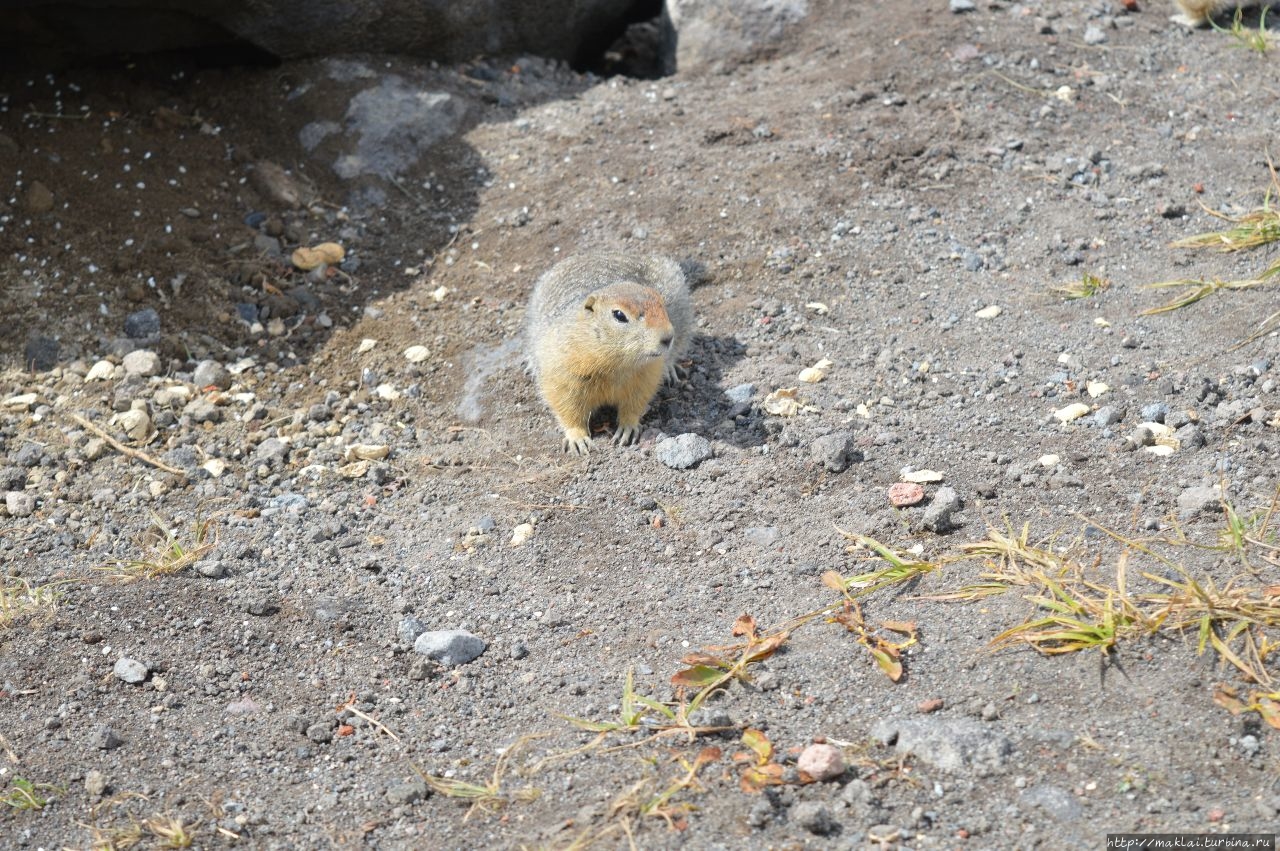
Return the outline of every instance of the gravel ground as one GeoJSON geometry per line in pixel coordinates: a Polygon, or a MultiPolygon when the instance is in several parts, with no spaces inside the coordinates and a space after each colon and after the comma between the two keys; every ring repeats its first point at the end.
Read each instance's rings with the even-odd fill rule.
{"type": "Polygon", "coordinates": [[[201,848],[761,847],[1100,848],[1108,831],[1272,832],[1280,817],[1276,730],[1259,711],[1228,712],[1229,690],[1273,713],[1274,630],[1214,621],[1214,635],[1263,681],[1251,683],[1196,633],[1149,620],[1169,580],[1231,590],[1276,624],[1277,350],[1271,333],[1240,346],[1277,307],[1273,286],[1224,291],[1175,312],[1142,315],[1174,294],[1142,285],[1176,278],[1249,279],[1277,254],[1188,252],[1168,243],[1223,225],[1209,214],[1261,206],[1280,112],[1274,52],[1250,52],[1225,33],[1183,31],[1161,4],[993,2],[975,4],[815,3],[775,56],[704,76],[603,80],[534,59],[439,68],[399,57],[303,62],[270,69],[183,69],[157,63],[0,78],[0,221],[0,283],[12,329],[0,339],[0,554],[10,578],[0,615],[0,779],[11,804],[26,780],[46,805],[3,808],[0,825],[11,848],[177,847],[179,827],[201,848]],[[670,254],[704,269],[687,380],[659,394],[638,449],[597,444],[586,460],[560,455],[560,435],[522,368],[517,337],[531,283],[561,255],[599,246],[670,254]],[[341,85],[394,78],[434,91],[455,132],[389,180],[330,168],[342,128],[305,131],[341,85]],[[946,560],[1023,527],[1050,574],[1132,624],[1110,648],[1049,655],[1001,633],[1039,616],[1036,585],[942,601],[1003,568],[999,559],[946,560]],[[771,650],[710,697],[672,683],[687,654],[745,641],[746,614],[771,650]],[[833,581],[886,568],[861,535],[936,568],[883,585],[833,581]],[[340,244],[343,262],[305,273],[289,263],[295,247],[340,244]],[[1088,275],[1108,285],[1079,300],[1054,291],[1088,275]],[[490,784],[472,812],[449,783],[490,784]],[[1236,548],[1223,544],[1228,504],[1240,519],[1236,548]],[[688,710],[675,721],[629,694],[688,710]],[[621,727],[598,736],[565,716],[621,727]],[[822,382],[797,376],[826,358],[822,382]],[[773,391],[799,387],[792,410],[773,391]]]}

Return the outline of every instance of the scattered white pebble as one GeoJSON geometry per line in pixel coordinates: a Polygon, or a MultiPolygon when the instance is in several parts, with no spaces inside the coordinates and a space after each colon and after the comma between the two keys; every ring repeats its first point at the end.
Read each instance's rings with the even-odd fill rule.
{"type": "Polygon", "coordinates": [[[1091,398],[1097,398],[1107,393],[1111,388],[1106,383],[1098,381],[1089,381],[1086,386],[1086,391],[1091,398]]]}
{"type": "Polygon", "coordinates": [[[992,319],[998,317],[1003,312],[1001,307],[997,305],[991,305],[976,311],[975,316],[981,319],[992,319]]]}
{"type": "Polygon", "coordinates": [[[356,351],[357,354],[365,353],[375,348],[378,342],[376,339],[368,338],[363,338],[359,344],[356,351]]]}
{"type": "Polygon", "coordinates": [[[430,355],[430,351],[426,346],[420,345],[414,345],[405,349],[403,353],[405,358],[412,363],[420,363],[428,359],[430,355]]]}
{"type": "Polygon", "coordinates": [[[1056,419],[1064,423],[1072,421],[1081,417],[1089,413],[1090,409],[1088,405],[1083,403],[1073,403],[1055,411],[1053,415],[1056,419]]]}

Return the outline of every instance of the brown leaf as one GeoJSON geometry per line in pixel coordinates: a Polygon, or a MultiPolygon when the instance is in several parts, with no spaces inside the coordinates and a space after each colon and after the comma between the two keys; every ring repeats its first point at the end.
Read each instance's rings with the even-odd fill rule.
{"type": "Polygon", "coordinates": [[[789,638],[789,632],[784,631],[773,635],[761,642],[752,646],[747,656],[747,661],[752,662],[759,661],[769,657],[789,638]]]}
{"type": "Polygon", "coordinates": [[[908,635],[915,636],[917,629],[917,625],[915,622],[901,621],[890,621],[886,620],[881,622],[883,627],[892,631],[908,635]]]}
{"type": "Polygon", "coordinates": [[[1236,690],[1231,687],[1219,684],[1213,696],[1213,701],[1220,706],[1226,709],[1234,715],[1239,714],[1247,709],[1247,706],[1238,698],[1236,690]]]}
{"type": "Polygon", "coordinates": [[[783,771],[782,766],[775,763],[770,763],[765,765],[749,767],[743,774],[740,783],[742,790],[746,792],[758,792],[767,786],[776,785],[783,785],[784,781],[782,777],[783,771]]]}
{"type": "Polygon", "coordinates": [[[699,665],[681,671],[672,677],[671,681],[672,685],[696,688],[702,688],[714,683],[724,675],[723,671],[703,665],[699,665]]]}
{"type": "Polygon", "coordinates": [[[773,746],[764,732],[753,728],[746,728],[743,733],[741,739],[743,743],[755,753],[760,764],[768,763],[771,759],[773,754],[773,746]]]}
{"type": "Polygon", "coordinates": [[[756,623],[754,618],[748,614],[743,614],[737,618],[732,628],[732,635],[737,636],[746,636],[754,638],[756,633],[756,623]]]}
{"type": "Polygon", "coordinates": [[[1264,696],[1257,701],[1256,706],[1259,713],[1266,722],[1274,728],[1280,729],[1280,702],[1264,696]]]}
{"type": "Polygon", "coordinates": [[[700,652],[694,652],[685,655],[682,660],[683,664],[690,665],[719,666],[723,667],[727,665],[726,661],[722,658],[712,654],[700,652]]]}
{"type": "Polygon", "coordinates": [[[898,682],[902,676],[903,670],[900,661],[896,658],[896,654],[881,648],[869,648],[878,665],[892,681],[898,682]]]}

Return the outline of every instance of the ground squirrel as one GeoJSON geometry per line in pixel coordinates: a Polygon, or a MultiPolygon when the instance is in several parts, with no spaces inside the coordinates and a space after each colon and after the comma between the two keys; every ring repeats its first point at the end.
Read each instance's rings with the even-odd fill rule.
{"type": "Polygon", "coordinates": [[[1208,26],[1214,16],[1229,9],[1264,5],[1263,0],[1175,0],[1176,5],[1181,11],[1170,19],[1190,27],[1201,27],[1208,26]]]}
{"type": "Polygon", "coordinates": [[[692,331],[693,316],[688,284],[680,265],[666,257],[597,252],[566,259],[541,276],[534,289],[525,318],[528,357],[541,393],[564,432],[563,450],[585,455],[590,449],[589,423],[592,414],[604,405],[617,408],[618,427],[613,442],[625,445],[633,443],[639,435],[639,422],[664,378],[675,380],[675,363],[686,352],[692,331]]]}

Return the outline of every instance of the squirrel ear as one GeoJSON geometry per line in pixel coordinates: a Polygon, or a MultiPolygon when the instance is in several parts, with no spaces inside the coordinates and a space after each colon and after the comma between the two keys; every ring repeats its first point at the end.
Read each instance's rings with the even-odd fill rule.
{"type": "Polygon", "coordinates": [[[583,306],[588,312],[592,312],[597,299],[597,297],[594,293],[586,297],[583,306]]]}

